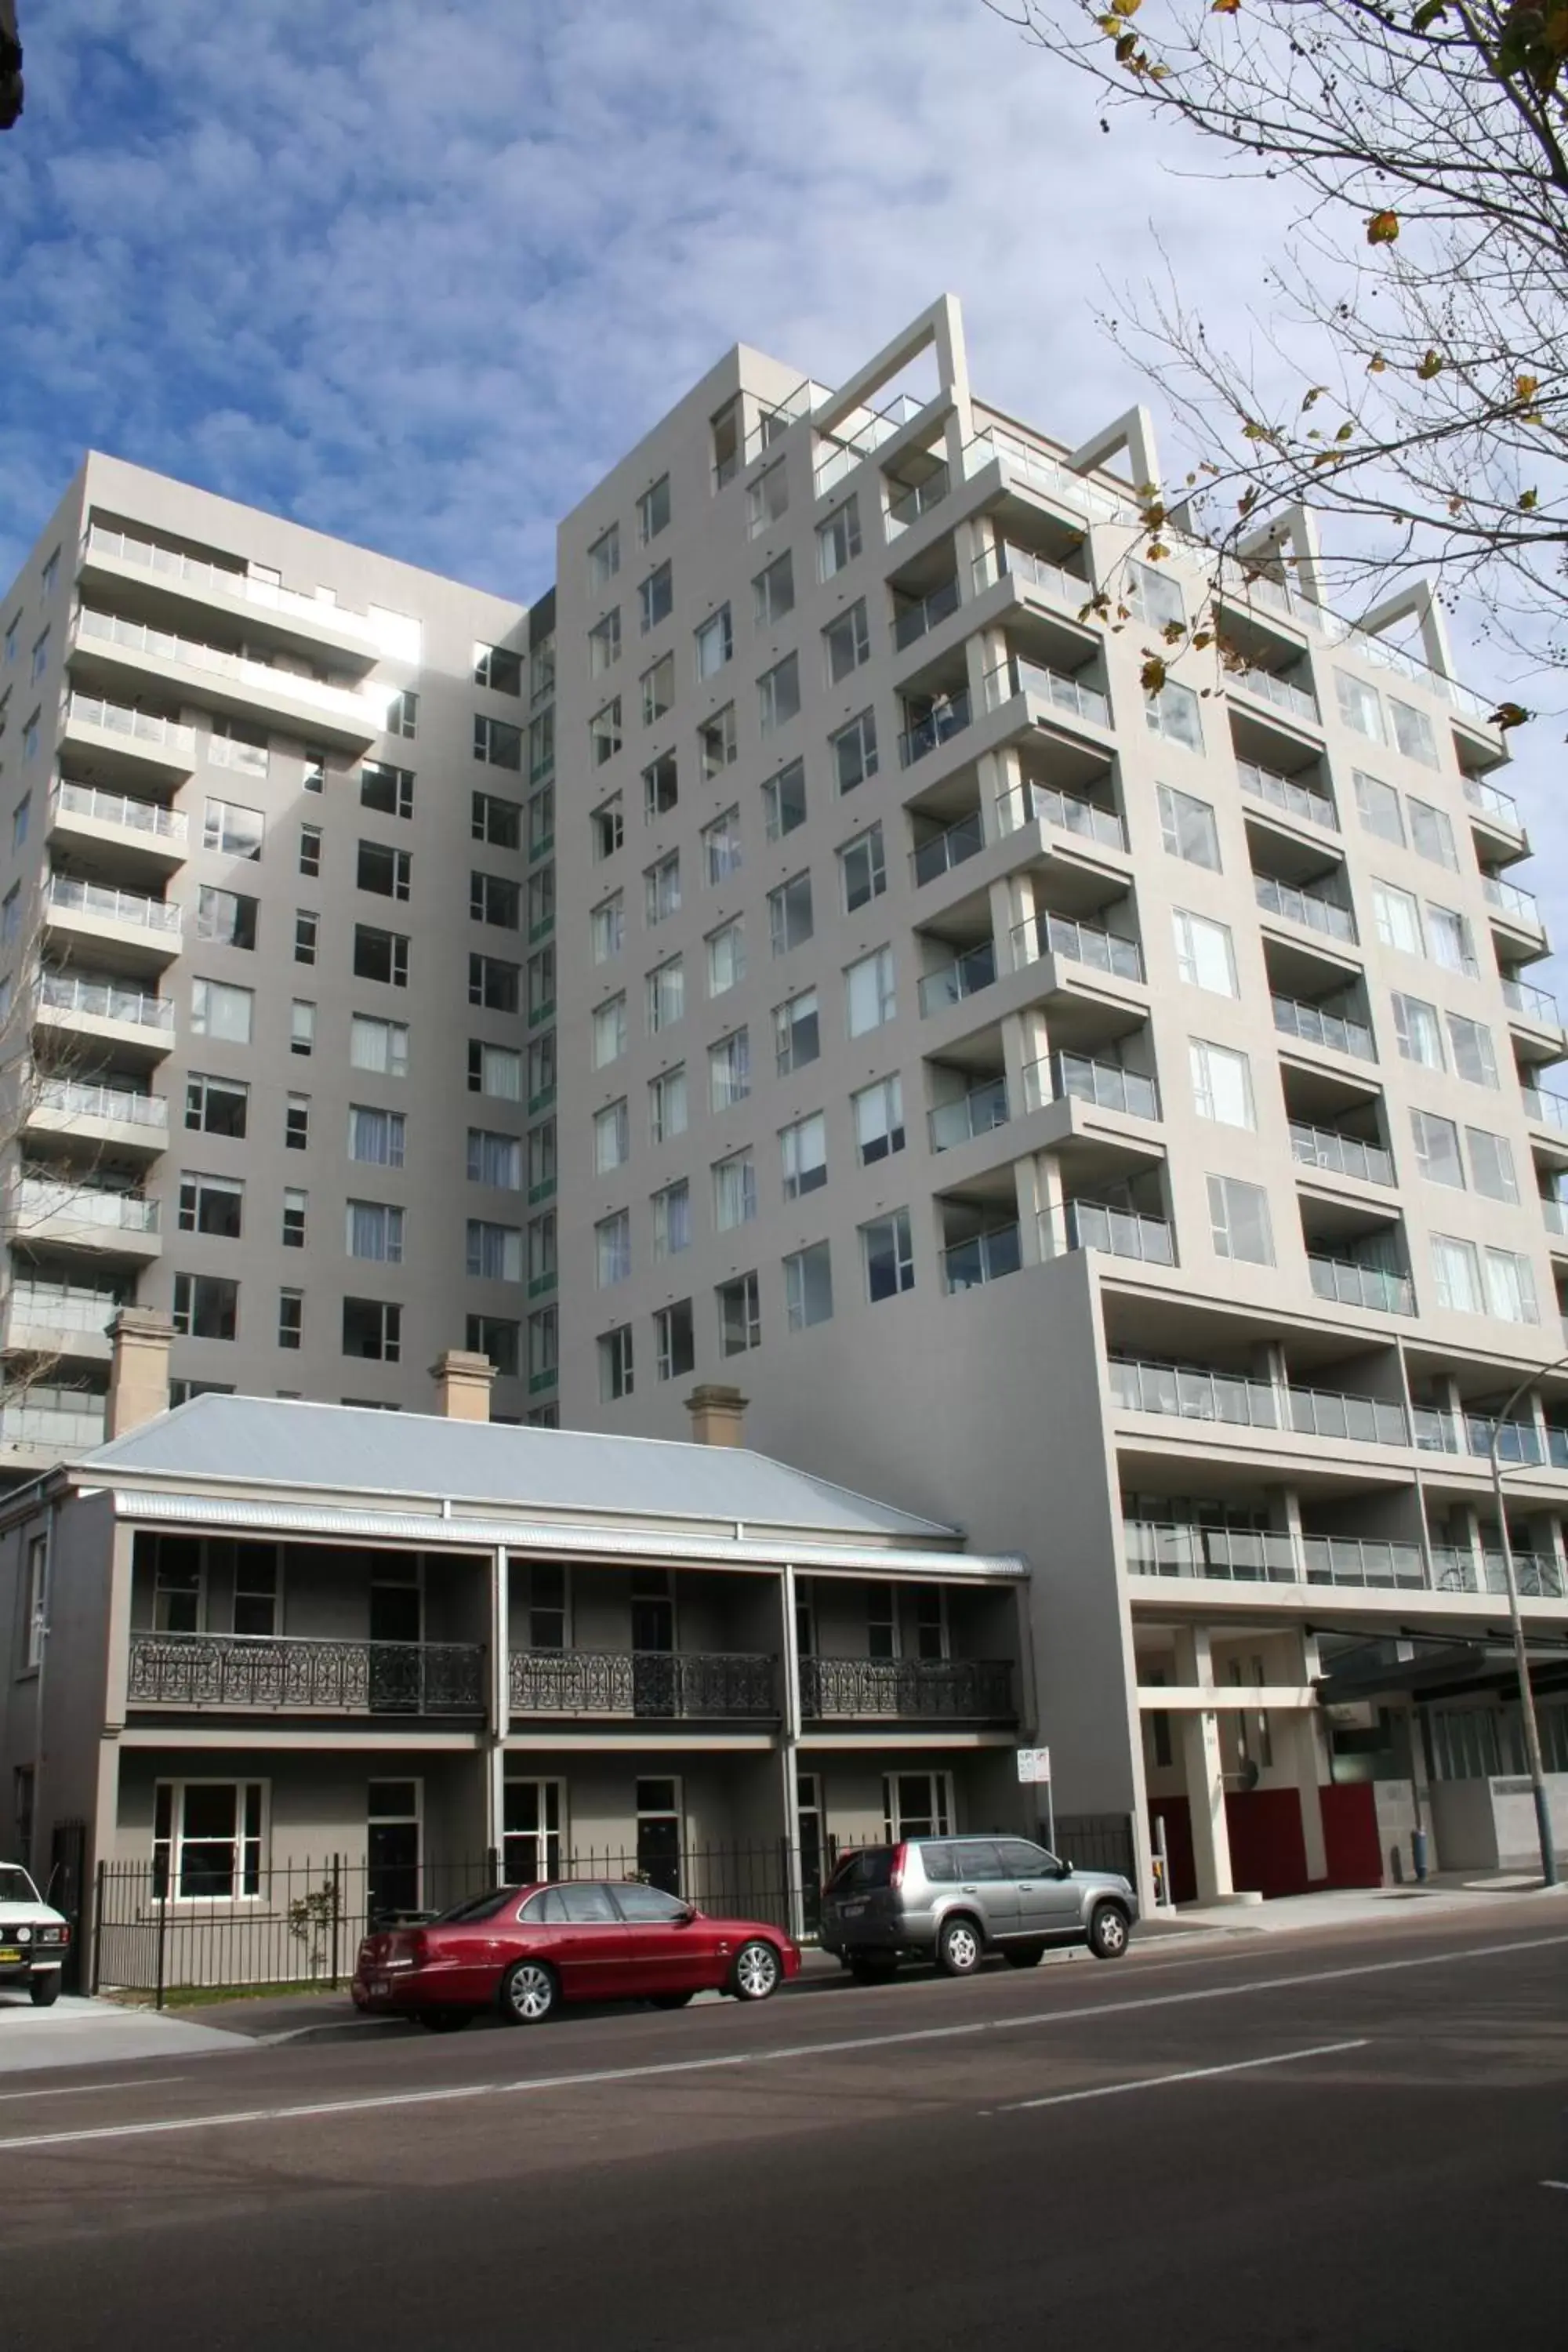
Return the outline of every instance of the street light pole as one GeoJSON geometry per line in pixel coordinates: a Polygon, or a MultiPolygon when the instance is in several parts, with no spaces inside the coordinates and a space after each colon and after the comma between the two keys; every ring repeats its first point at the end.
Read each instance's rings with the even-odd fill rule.
{"type": "Polygon", "coordinates": [[[1543,1884],[1552,1887],[1558,1883],[1558,1864],[1551,1820],[1516,1570],[1508,1525],[1500,1449],[1505,1427],[1518,1401],[1543,1377],[1568,1365],[1567,1355],[1521,1380],[1496,1417],[1489,1452],[1492,1480],[1510,1621],[1527,1764],[1532,1789],[1543,1884]]]}

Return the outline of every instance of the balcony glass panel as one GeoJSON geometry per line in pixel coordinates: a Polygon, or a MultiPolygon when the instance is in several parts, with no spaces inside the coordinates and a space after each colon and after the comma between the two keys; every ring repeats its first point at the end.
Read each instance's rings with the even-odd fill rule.
{"type": "Polygon", "coordinates": [[[103,1444],[105,1430],[105,1402],[87,1392],[37,1384],[27,1391],[24,1399],[0,1405],[0,1443],[16,1443],[65,1449],[85,1449],[103,1444]]]}
{"type": "Polygon", "coordinates": [[[1108,1204],[1080,1200],[1039,1213],[1042,1256],[1054,1256],[1074,1249],[1087,1249],[1171,1266],[1176,1263],[1172,1228],[1163,1220],[1108,1204]]]}
{"type": "Polygon", "coordinates": [[[1092,1102],[1099,1108],[1156,1120],[1162,1116],[1156,1081],[1112,1063],[1068,1052],[1061,1052],[1025,1068],[1026,1107],[1037,1109],[1050,1100],[1070,1097],[1092,1102]]]}
{"type": "Polygon", "coordinates": [[[1367,1060],[1377,1059],[1371,1027],[1354,1018],[1328,1011],[1322,1006],[1277,994],[1272,997],[1274,1025],[1278,1031],[1310,1044],[1367,1060]]]}
{"type": "Polygon", "coordinates": [[[982,820],[977,812],[916,846],[910,856],[916,886],[923,885],[976,855],[985,845],[982,820]]]}
{"type": "Polygon", "coordinates": [[[1502,982],[1502,992],[1505,1002],[1512,1011],[1542,1026],[1556,1029],[1562,1027],[1562,1018],[1556,998],[1548,991],[1532,984],[1505,978],[1502,982]]]}
{"type": "Polygon", "coordinates": [[[1368,1587],[1425,1588],[1426,1579],[1418,1544],[1365,1540],[1352,1538],[1302,1536],[1302,1549],[1309,1583],[1368,1587]]]}
{"type": "Polygon", "coordinates": [[[1568,1097],[1537,1087],[1525,1086],[1521,1090],[1526,1114],[1538,1122],[1557,1131],[1568,1133],[1568,1097]]]}
{"type": "Polygon", "coordinates": [[[909,766],[971,724],[972,706],[967,688],[938,702],[922,719],[916,721],[898,737],[900,766],[909,766]]]}
{"type": "MultiPolygon", "coordinates": [[[[77,621],[79,638],[115,645],[126,650],[215,676],[223,677],[363,724],[368,732],[378,731],[382,714],[372,698],[355,689],[330,685],[305,675],[141,624],[83,607],[77,621]]],[[[383,688],[380,699],[384,709],[391,691],[383,688]]]]}
{"type": "Polygon", "coordinates": [[[1129,1573],[1141,1575],[1182,1576],[1233,1581],[1295,1582],[1300,1576],[1291,1539],[1287,1532],[1214,1528],[1190,1524],[1130,1520],[1123,1522],[1124,1549],[1129,1573]]]}
{"type": "Polygon", "coordinates": [[[1408,1276],[1353,1261],[1310,1254],[1309,1264],[1312,1289],[1317,1296],[1339,1303],[1409,1316],[1415,1313],[1414,1288],[1408,1276]]]}
{"type": "Polygon", "coordinates": [[[182,929],[181,908],[140,894],[57,875],[50,879],[46,895],[50,908],[122,923],[151,931],[177,936],[182,929]]]}
{"type": "Polygon", "coordinates": [[[1093,924],[1047,911],[1015,928],[1012,936],[1017,962],[1022,966],[1050,954],[1125,979],[1142,982],[1144,973],[1139,943],[1093,924]]]}
{"type": "Polygon", "coordinates": [[[1058,788],[1029,782],[1019,791],[1006,794],[1004,804],[1010,830],[1032,823],[1073,834],[1122,852],[1128,847],[1124,824],[1116,812],[1058,788]]]}
{"type": "Polygon", "coordinates": [[[188,836],[188,821],[184,813],[127,795],[98,789],[63,779],[55,794],[56,810],[124,830],[136,832],[174,843],[184,843],[188,836]]]}
{"type": "Polygon", "coordinates": [[[1277,1429],[1280,1424],[1279,1398],[1270,1383],[1243,1375],[1211,1371],[1202,1368],[1151,1363],[1137,1360],[1113,1359],[1110,1365],[1111,1389],[1116,1403],[1122,1409],[1238,1426],[1277,1429]]]}
{"type": "Polygon", "coordinates": [[[39,974],[39,1002],[56,1011],[162,1030],[174,1028],[174,1002],[105,981],[47,971],[39,974]]]}
{"type": "Polygon", "coordinates": [[[994,946],[988,940],[965,952],[951,963],[923,976],[920,982],[919,997],[922,1015],[929,1015],[960,1002],[978,991],[994,983],[997,976],[994,946]]]}
{"type": "Polygon", "coordinates": [[[1019,694],[1029,695],[1079,719],[1106,729],[1110,725],[1110,701],[1106,694],[1069,675],[1018,656],[1010,656],[987,674],[985,682],[987,709],[995,709],[1019,694]]]}
{"type": "Polygon", "coordinates": [[[959,583],[955,575],[926,596],[905,605],[899,611],[891,625],[895,650],[901,650],[915,642],[959,609],[960,602],[959,583]]]}
{"type": "Polygon", "coordinates": [[[974,562],[973,574],[977,591],[1007,575],[1043,593],[1054,602],[1081,615],[1093,592],[1088,580],[1015,543],[1004,541],[984,551],[974,562]]]}
{"type": "Polygon", "coordinates": [[[33,1176],[23,1176],[16,1184],[15,1195],[18,1215],[24,1225],[52,1219],[62,1219],[74,1225],[150,1234],[158,1231],[159,1202],[127,1192],[104,1190],[33,1176]]]}
{"type": "Polygon", "coordinates": [[[1005,1079],[998,1077],[971,1090],[963,1097],[933,1107],[928,1116],[932,1150],[940,1153],[1004,1126],[1010,1115],[1005,1079]]]}
{"type": "Polygon", "coordinates": [[[1290,1131],[1293,1157],[1298,1163],[1384,1185],[1392,1185],[1394,1181],[1392,1155],[1380,1147],[1337,1130],[1319,1128],[1304,1123],[1291,1122],[1290,1131]]]}
{"type": "Polygon", "coordinates": [[[1533,894],[1501,877],[1490,875],[1482,875],[1483,895],[1489,905],[1509,917],[1537,931],[1543,928],[1537,900],[1533,894]]]}
{"type": "Polygon", "coordinates": [[[194,765],[195,758],[195,730],[165,718],[100,698],[72,693],[68,707],[68,720],[133,739],[163,750],[172,758],[194,765]]]}
{"type": "Polygon", "coordinates": [[[1337,814],[1332,799],[1286,776],[1250,761],[1237,761],[1237,775],[1243,793],[1297,818],[1330,831],[1338,831],[1337,814]]]}
{"type": "Polygon", "coordinates": [[[1516,833],[1522,833],[1523,826],[1518,803],[1513,796],[1483,780],[1466,777],[1463,786],[1464,795],[1468,801],[1516,833]]]}
{"type": "Polygon", "coordinates": [[[1019,1228],[1016,1221],[948,1246],[942,1253],[944,1287],[952,1293],[979,1286],[1018,1271],[1022,1263],[1019,1228]]]}
{"type": "Polygon", "coordinates": [[[1256,903],[1265,911],[1352,945],[1356,939],[1355,924],[1349,909],[1315,892],[1301,889],[1263,875],[1254,875],[1256,903]]]}
{"type": "Polygon", "coordinates": [[[39,1081],[35,1100],[38,1108],[80,1117],[143,1127],[151,1130],[166,1131],[168,1125],[168,1104],[166,1098],[103,1085],[79,1082],[50,1077],[39,1081]]]}
{"type": "Polygon", "coordinates": [[[1290,1425],[1297,1433],[1337,1441],[1405,1446],[1410,1442],[1405,1408],[1399,1403],[1350,1392],[1326,1391],[1292,1387],[1289,1391],[1290,1425]]]}
{"type": "Polygon", "coordinates": [[[1229,681],[1231,687],[1267,702],[1295,719],[1314,726],[1319,723],[1318,704],[1311,693],[1279,676],[1261,669],[1253,668],[1233,675],[1229,681]]]}

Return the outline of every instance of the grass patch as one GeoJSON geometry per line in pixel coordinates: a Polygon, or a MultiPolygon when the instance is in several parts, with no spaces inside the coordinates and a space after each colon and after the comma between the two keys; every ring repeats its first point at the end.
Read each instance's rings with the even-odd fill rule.
{"type": "MultiPolygon", "coordinates": [[[[195,2008],[254,2000],[331,1994],[334,1988],[318,1979],[259,1983],[172,1987],[165,1989],[164,2006],[166,2010],[195,2008]]],[[[149,1990],[105,1989],[102,1997],[127,2007],[152,2008],[156,1996],[149,1990]]],[[[338,1998],[348,1999],[346,1979],[337,1990],[338,1998]]]]}

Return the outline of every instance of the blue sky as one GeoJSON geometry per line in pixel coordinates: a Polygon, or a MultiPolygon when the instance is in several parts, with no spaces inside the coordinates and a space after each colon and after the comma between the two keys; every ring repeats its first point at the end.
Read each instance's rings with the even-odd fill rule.
{"type": "MultiPolygon", "coordinates": [[[[944,288],[963,299],[977,389],[1070,440],[1123,409],[1140,389],[1094,322],[1112,287],[1145,273],[1157,233],[1216,332],[1245,328],[1244,309],[1286,216],[1257,184],[1238,194],[1179,169],[1192,151],[1124,118],[1106,138],[1088,84],[1066,77],[974,0],[22,0],[28,111],[0,142],[0,574],[13,571],[89,444],[519,598],[549,584],[554,519],[734,341],[751,341],[831,383],[944,288]]],[[[1517,765],[1532,810],[1561,728],[1517,765]]]]}

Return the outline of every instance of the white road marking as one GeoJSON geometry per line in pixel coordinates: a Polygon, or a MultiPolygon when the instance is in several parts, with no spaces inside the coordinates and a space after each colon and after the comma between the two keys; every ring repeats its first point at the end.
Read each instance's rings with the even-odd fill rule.
{"type": "Polygon", "coordinates": [[[505,2081],[491,2081],[320,2102],[103,2126],[0,2139],[0,2156],[15,2150],[372,2112],[501,2095],[520,2095],[696,2074],[740,2070],[805,2060],[1058,2025],[1133,2012],[1445,1965],[1568,1946],[1566,1935],[1246,1981],[1005,2018],[784,2046],[769,2049],[505,2081]]]}
{"type": "Polygon", "coordinates": [[[1568,2180],[1545,2179],[1539,2184],[1547,2189],[1568,2192],[1568,2180]]]}
{"type": "Polygon", "coordinates": [[[1013,2113],[1051,2107],[1286,2064],[1332,2054],[1341,2054],[1370,2046],[1364,2038],[1263,2056],[1253,2059],[1082,2089],[1010,2104],[994,2112],[1013,2113]]]}
{"type": "Polygon", "coordinates": [[[133,2081],[63,2085],[0,2094],[0,2103],[93,2094],[115,2095],[188,2080],[185,2076],[174,2077],[138,2078],[133,2081]]]}

